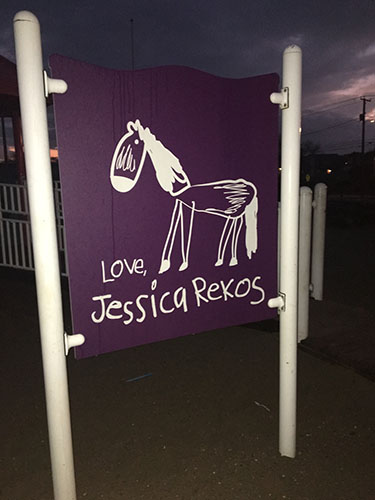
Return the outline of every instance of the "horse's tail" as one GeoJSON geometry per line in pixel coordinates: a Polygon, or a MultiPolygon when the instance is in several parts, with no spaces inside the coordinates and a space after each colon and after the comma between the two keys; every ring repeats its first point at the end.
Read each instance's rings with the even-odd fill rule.
{"type": "Polygon", "coordinates": [[[245,211],[245,220],[246,230],[245,241],[248,259],[252,259],[252,254],[256,252],[258,247],[257,221],[258,204],[257,192],[254,185],[254,195],[250,203],[246,206],[245,211]]]}

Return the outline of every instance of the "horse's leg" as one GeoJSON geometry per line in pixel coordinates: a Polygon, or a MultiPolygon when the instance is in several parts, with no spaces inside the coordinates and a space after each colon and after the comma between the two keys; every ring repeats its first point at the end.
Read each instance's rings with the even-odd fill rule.
{"type": "Polygon", "coordinates": [[[222,265],[223,264],[224,256],[226,248],[229,238],[234,226],[235,220],[228,217],[226,220],[221,236],[218,249],[218,253],[217,260],[215,264],[217,267],[222,265]]]}
{"type": "Polygon", "coordinates": [[[171,254],[175,238],[177,227],[181,217],[180,209],[181,202],[176,199],[172,215],[168,233],[163,249],[160,267],[159,274],[162,274],[170,268],[170,262],[171,254]]]}
{"type": "Polygon", "coordinates": [[[194,212],[195,202],[192,202],[192,207],[187,207],[181,203],[180,208],[181,232],[181,250],[183,262],[181,264],[178,271],[182,271],[188,268],[189,262],[189,255],[191,240],[193,226],[194,212]],[[188,209],[190,212],[190,217],[188,226],[184,224],[184,212],[187,213],[188,209]]]}
{"type": "Polygon", "coordinates": [[[238,264],[237,253],[237,249],[239,236],[243,223],[243,216],[239,217],[240,218],[235,219],[235,224],[233,229],[232,240],[231,251],[232,255],[231,260],[229,265],[234,266],[238,264]]]}

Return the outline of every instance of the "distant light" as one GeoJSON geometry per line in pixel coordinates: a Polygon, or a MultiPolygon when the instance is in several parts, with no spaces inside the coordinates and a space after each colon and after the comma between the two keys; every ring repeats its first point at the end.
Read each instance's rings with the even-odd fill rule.
{"type": "Polygon", "coordinates": [[[371,119],[370,122],[370,123],[374,123],[375,121],[375,119],[371,119]]]}
{"type": "Polygon", "coordinates": [[[50,158],[53,159],[58,159],[58,152],[57,148],[53,148],[53,150],[51,147],[50,152],[50,158]]]}
{"type": "Polygon", "coordinates": [[[331,174],[332,172],[332,170],[331,169],[327,169],[326,173],[327,171],[327,174],[331,174]]]}
{"type": "Polygon", "coordinates": [[[280,166],[278,169],[281,173],[282,169],[280,166]]]}

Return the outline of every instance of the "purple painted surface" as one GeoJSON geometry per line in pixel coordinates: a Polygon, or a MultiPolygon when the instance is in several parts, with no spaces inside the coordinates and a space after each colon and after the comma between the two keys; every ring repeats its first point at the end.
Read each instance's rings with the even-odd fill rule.
{"type": "Polygon", "coordinates": [[[237,80],[225,79],[184,67],[164,67],[131,72],[105,69],[59,56],[51,56],[52,77],[64,79],[68,84],[67,94],[55,96],[55,109],[67,245],[74,333],[84,333],[87,342],[75,351],[79,358],[207,330],[274,317],[275,311],[267,308],[267,300],[276,295],[278,116],[278,107],[270,103],[269,95],[278,89],[278,78],[275,74],[237,80]],[[120,192],[113,187],[117,177],[129,177],[132,190],[120,192]],[[250,259],[245,237],[247,228],[252,233],[250,259]],[[215,266],[221,236],[222,265],[215,266]],[[175,181],[171,189],[164,184],[169,172],[175,181]],[[160,272],[163,248],[168,265],[160,272]],[[116,178],[111,183],[110,172],[112,159],[116,178]],[[257,202],[257,229],[253,238],[257,202]],[[185,269],[179,271],[185,255],[185,269]],[[170,223],[175,206],[174,224],[170,223]],[[235,235],[238,231],[237,253],[235,235]],[[122,144],[118,143],[128,133],[122,144]]]}

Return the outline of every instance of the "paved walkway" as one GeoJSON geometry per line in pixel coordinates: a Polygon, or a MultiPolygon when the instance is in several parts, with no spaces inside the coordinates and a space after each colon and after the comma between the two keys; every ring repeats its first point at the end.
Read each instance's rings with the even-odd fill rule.
{"type": "MultiPolygon", "coordinates": [[[[328,229],[326,286],[325,301],[311,303],[311,337],[299,351],[299,376],[297,457],[293,460],[278,455],[278,338],[269,324],[235,327],[121,351],[77,362],[71,356],[68,361],[78,495],[78,499],[133,500],[145,499],[228,500],[278,499],[301,500],[373,500],[375,488],[375,384],[355,371],[372,376],[374,367],[372,295],[370,274],[373,264],[364,258],[367,250],[374,249],[374,236],[362,226],[355,234],[345,228],[332,227],[328,229]],[[152,374],[136,382],[128,381],[144,374],[152,374]]],[[[1,427],[0,500],[52,500],[52,491],[35,292],[32,274],[0,271],[0,319],[2,347],[0,351],[1,427]]]]}
{"type": "Polygon", "coordinates": [[[343,227],[332,225],[327,227],[324,301],[320,302],[310,301],[310,332],[309,339],[304,342],[305,347],[315,352],[319,352],[332,360],[354,369],[359,373],[375,381],[375,309],[374,305],[375,275],[375,225],[368,222],[358,226],[348,225],[343,227]]]}

